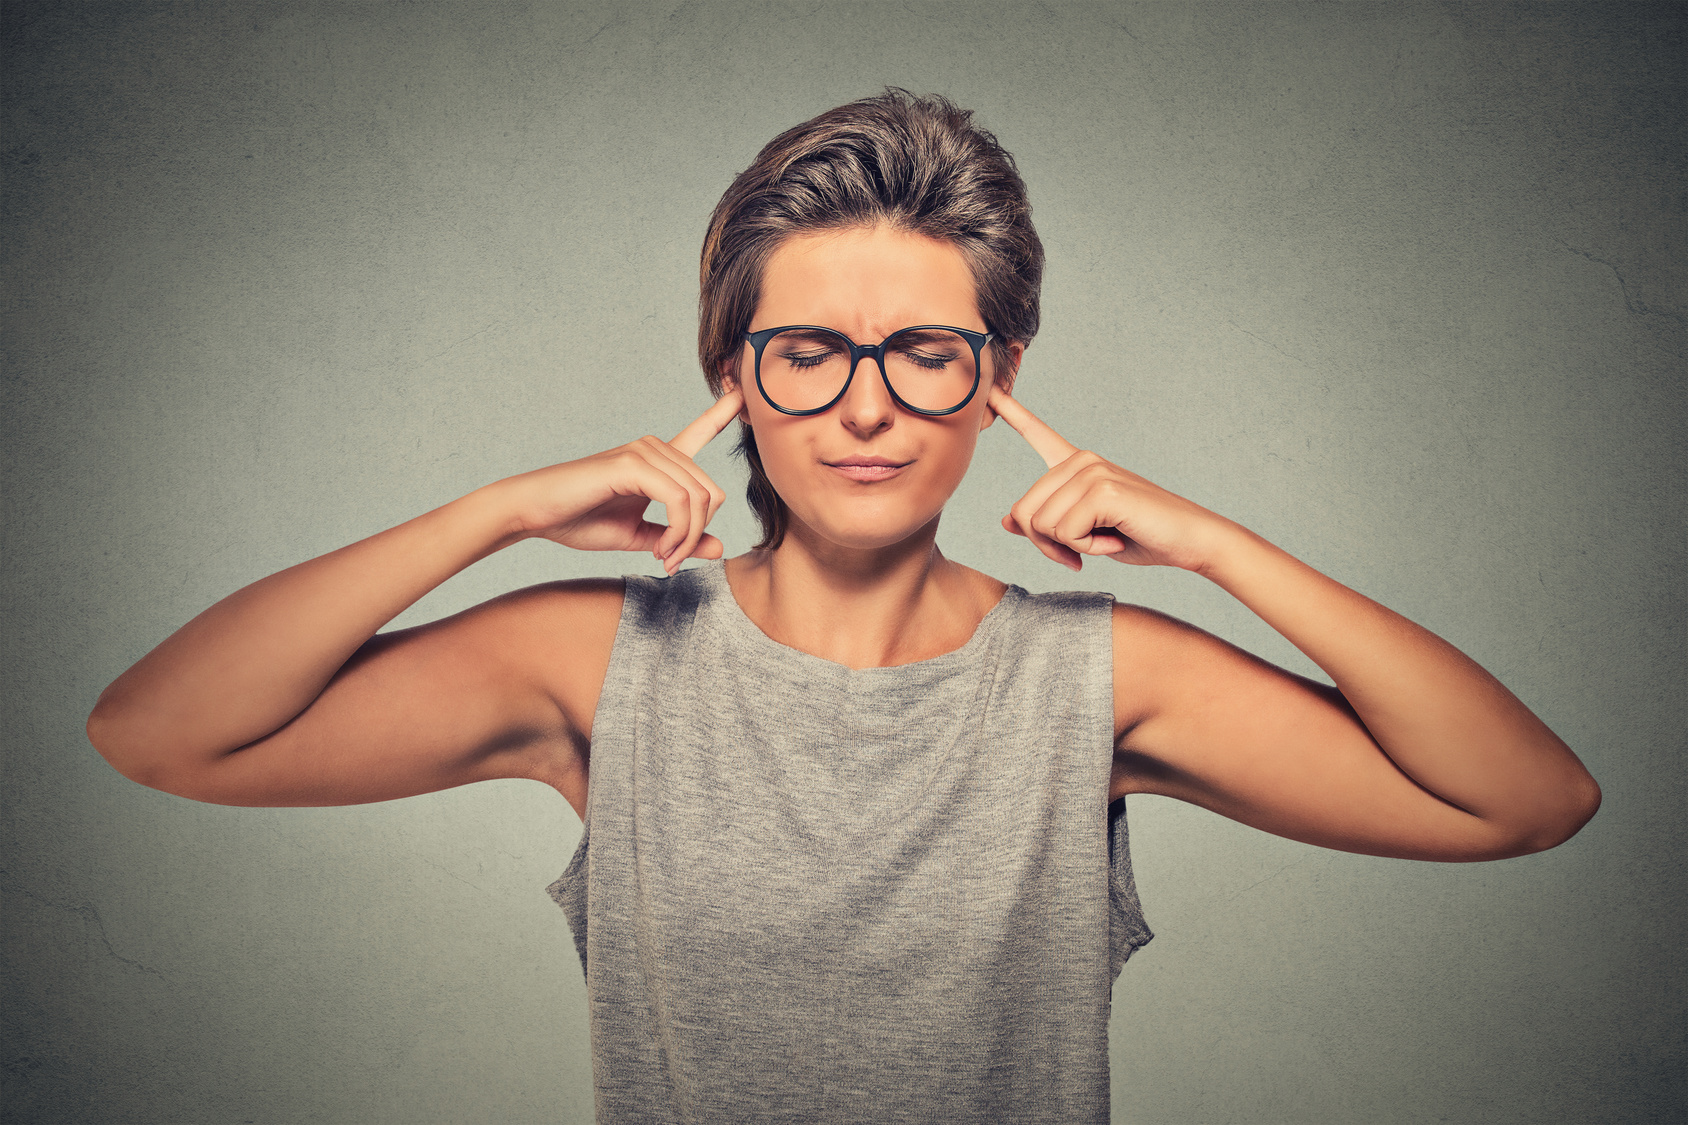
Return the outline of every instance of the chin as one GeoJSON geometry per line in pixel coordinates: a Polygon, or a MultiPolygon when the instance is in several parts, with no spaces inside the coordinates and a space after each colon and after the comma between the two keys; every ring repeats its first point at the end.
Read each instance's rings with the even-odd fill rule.
{"type": "Polygon", "coordinates": [[[928,513],[846,512],[805,513],[790,509],[794,524],[800,523],[819,539],[839,547],[852,550],[877,550],[897,545],[917,535],[937,520],[942,510],[928,513]]]}

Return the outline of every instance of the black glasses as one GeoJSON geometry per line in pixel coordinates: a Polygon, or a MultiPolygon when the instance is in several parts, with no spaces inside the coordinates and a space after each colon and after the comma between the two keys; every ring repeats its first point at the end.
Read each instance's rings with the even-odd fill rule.
{"type": "Polygon", "coordinates": [[[743,335],[754,350],[756,383],[764,399],[776,410],[788,415],[814,415],[830,409],[843,396],[862,357],[874,358],[892,398],[905,409],[927,416],[950,415],[966,406],[978,389],[982,372],[981,349],[996,335],[947,326],[925,325],[901,329],[877,345],[858,345],[838,331],[818,326],[798,325],[770,328],[743,335]]]}

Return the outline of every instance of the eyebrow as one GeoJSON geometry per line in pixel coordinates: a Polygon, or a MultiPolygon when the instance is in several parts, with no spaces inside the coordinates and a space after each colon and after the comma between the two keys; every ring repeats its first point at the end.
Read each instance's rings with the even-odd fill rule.
{"type": "Polygon", "coordinates": [[[843,337],[844,333],[821,329],[802,329],[780,334],[780,339],[794,338],[815,343],[830,342],[839,337],[843,337]]]}
{"type": "Polygon", "coordinates": [[[935,330],[923,330],[910,332],[906,331],[894,334],[899,341],[916,344],[929,344],[953,338],[945,335],[935,330]]]}
{"type": "MultiPolygon", "coordinates": [[[[781,339],[793,338],[814,342],[824,342],[838,336],[850,341],[849,335],[841,330],[820,327],[796,328],[781,334],[781,339]]],[[[901,343],[928,344],[944,339],[939,328],[911,331],[905,328],[896,331],[885,337],[880,344],[895,338],[901,343]]]]}

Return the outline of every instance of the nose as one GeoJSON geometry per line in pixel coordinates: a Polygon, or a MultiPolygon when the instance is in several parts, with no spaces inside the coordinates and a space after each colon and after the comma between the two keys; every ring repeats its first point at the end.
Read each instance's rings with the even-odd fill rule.
{"type": "Polygon", "coordinates": [[[895,417],[896,407],[876,361],[871,356],[863,356],[858,362],[845,394],[837,406],[842,424],[858,437],[865,439],[890,427],[895,417]]]}

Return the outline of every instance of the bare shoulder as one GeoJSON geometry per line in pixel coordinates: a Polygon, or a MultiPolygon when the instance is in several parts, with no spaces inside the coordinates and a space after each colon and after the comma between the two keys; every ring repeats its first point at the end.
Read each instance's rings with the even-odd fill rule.
{"type": "MultiPolygon", "coordinates": [[[[436,629],[456,635],[455,662],[466,681],[495,677],[504,681],[502,688],[486,687],[485,696],[509,693],[547,703],[541,706],[561,720],[561,728],[550,737],[518,738],[513,733],[503,736],[526,745],[499,773],[528,777],[554,787],[583,817],[586,800],[592,726],[625,600],[624,580],[595,578],[544,583],[509,592],[442,621],[419,627],[420,634],[436,629]]],[[[516,724],[540,727],[542,718],[516,724]]],[[[521,713],[519,708],[505,708],[507,716],[521,713]]]]}
{"type": "Polygon", "coordinates": [[[1191,799],[1190,779],[1181,774],[1193,764],[1172,749],[1202,744],[1210,751],[1215,739],[1238,745],[1255,724],[1270,724],[1283,714],[1330,710],[1330,690],[1294,675],[1204,630],[1165,613],[1138,605],[1115,603],[1113,614],[1115,757],[1112,797],[1129,792],[1151,792],[1191,799]]]}
{"type": "Polygon", "coordinates": [[[1170,615],[1139,605],[1115,602],[1112,615],[1115,728],[1116,743],[1147,719],[1160,695],[1168,677],[1180,675],[1179,670],[1207,642],[1221,643],[1207,633],[1170,615]]]}
{"type": "Polygon", "coordinates": [[[505,648],[505,661],[514,659],[543,685],[558,705],[573,731],[583,740],[590,740],[592,719],[607,670],[625,599],[625,584],[622,579],[593,578],[545,583],[512,591],[467,612],[479,616],[487,637],[505,648]]]}

